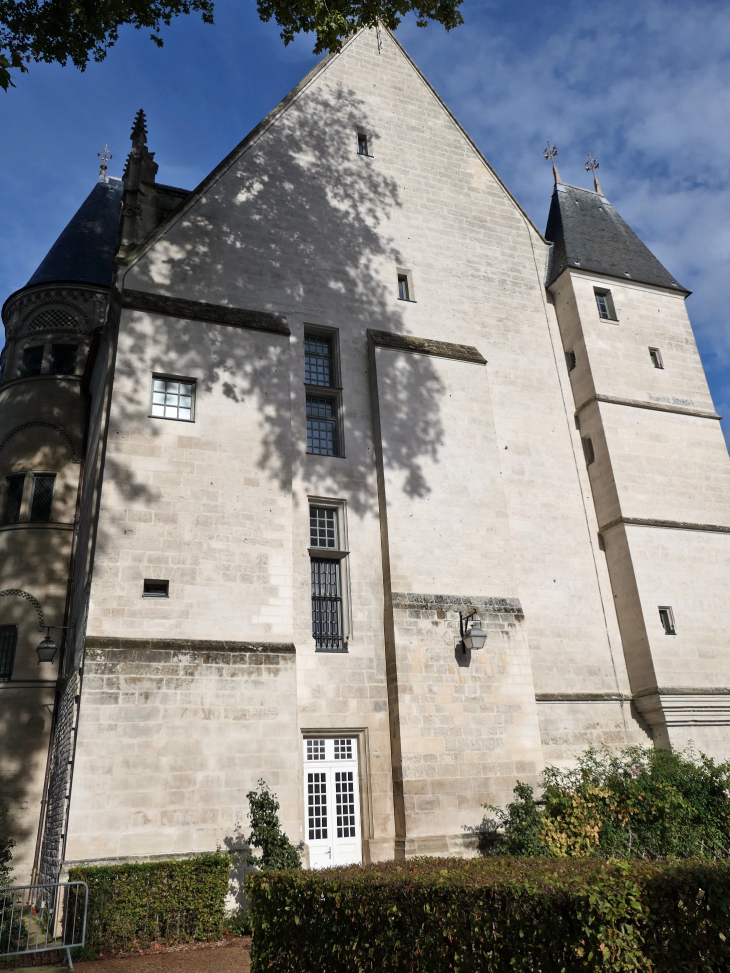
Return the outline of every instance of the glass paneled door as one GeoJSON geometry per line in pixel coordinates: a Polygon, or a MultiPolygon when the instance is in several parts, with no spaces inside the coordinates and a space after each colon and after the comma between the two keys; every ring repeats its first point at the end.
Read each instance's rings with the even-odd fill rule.
{"type": "Polygon", "coordinates": [[[360,864],[362,859],[359,786],[358,779],[357,739],[345,738],[304,739],[305,839],[309,847],[310,868],[318,868],[349,864],[360,864]]]}

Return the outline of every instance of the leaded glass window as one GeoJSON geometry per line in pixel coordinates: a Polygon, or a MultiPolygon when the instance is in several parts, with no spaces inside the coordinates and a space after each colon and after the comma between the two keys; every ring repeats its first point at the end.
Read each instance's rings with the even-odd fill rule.
{"type": "Polygon", "coordinates": [[[333,365],[332,342],[331,338],[313,335],[305,335],[304,341],[305,351],[305,384],[330,387],[333,385],[333,365]]]}
{"type": "Polygon", "coordinates": [[[34,474],[31,500],[30,517],[30,522],[50,522],[52,518],[52,508],[56,474],[34,474]]]}
{"type": "Polygon", "coordinates": [[[335,509],[310,506],[310,547],[338,550],[337,513],[335,509]]]}
{"type": "Polygon", "coordinates": [[[307,396],[306,401],[307,423],[307,453],[332,456],[336,455],[336,405],[334,399],[315,396],[307,396]]]}
{"type": "Polygon", "coordinates": [[[311,558],[312,630],[317,650],[342,651],[344,647],[342,623],[342,604],[339,561],[325,558],[311,558]]]}
{"type": "Polygon", "coordinates": [[[24,488],[25,474],[20,474],[13,474],[6,477],[6,493],[2,521],[3,525],[17,524],[19,520],[24,488]]]}
{"type": "Polygon", "coordinates": [[[193,421],[194,415],[194,407],[195,387],[194,383],[158,378],[154,377],[153,382],[151,416],[186,421],[193,421]]]}
{"type": "Polygon", "coordinates": [[[78,350],[78,346],[74,344],[52,344],[51,361],[51,373],[59,375],[73,375],[76,370],[78,350]]]}
{"type": "Polygon", "coordinates": [[[20,373],[21,377],[35,376],[41,374],[44,351],[44,344],[24,348],[22,355],[20,373]]]}
{"type": "Polygon", "coordinates": [[[17,627],[13,625],[8,626],[0,626],[0,681],[9,681],[11,677],[13,669],[15,652],[17,641],[17,627]]]}

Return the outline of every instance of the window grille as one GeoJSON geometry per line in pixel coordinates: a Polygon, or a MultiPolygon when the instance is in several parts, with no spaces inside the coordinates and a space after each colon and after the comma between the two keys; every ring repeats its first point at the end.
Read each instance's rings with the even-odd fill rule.
{"type": "Polygon", "coordinates": [[[325,739],[307,739],[307,760],[325,760],[325,739]]]}
{"type": "Polygon", "coordinates": [[[398,296],[400,300],[409,301],[409,287],[407,275],[398,275],[398,296]]]}
{"type": "Polygon", "coordinates": [[[193,383],[157,378],[153,378],[151,416],[186,421],[193,421],[195,387],[193,383]]]}
{"type": "Polygon", "coordinates": [[[51,331],[62,329],[78,328],[78,324],[75,317],[67,310],[60,308],[49,308],[39,313],[32,321],[28,328],[33,331],[51,331]]]}
{"type": "Polygon", "coordinates": [[[335,509],[310,506],[310,547],[336,550],[338,549],[337,514],[335,509]]]}
{"type": "Polygon", "coordinates": [[[333,399],[320,397],[307,396],[306,401],[307,423],[307,453],[332,456],[336,455],[336,420],[335,403],[333,399]]]}
{"type": "Polygon", "coordinates": [[[675,635],[676,632],[672,608],[668,606],[659,607],[659,614],[666,635],[675,635]]]}
{"type": "Polygon", "coordinates": [[[30,511],[30,521],[38,523],[43,522],[50,522],[52,518],[52,509],[56,474],[34,474],[30,511]]]}
{"type": "Polygon", "coordinates": [[[20,376],[25,377],[40,375],[41,371],[44,353],[44,344],[27,347],[23,350],[21,363],[20,376]]]}
{"type": "Polygon", "coordinates": [[[334,756],[335,760],[341,759],[344,760],[352,760],[353,758],[352,739],[334,739],[334,756]]]}
{"type": "Polygon", "coordinates": [[[358,154],[368,156],[368,141],[367,136],[363,133],[358,133],[358,154]]]}
{"type": "Polygon", "coordinates": [[[51,362],[51,373],[61,375],[72,375],[76,372],[78,349],[78,345],[66,344],[52,345],[51,362]]]}
{"type": "Polygon", "coordinates": [[[354,771],[335,771],[335,793],[337,838],[350,838],[356,836],[355,819],[354,771]]]}
{"type": "Polygon", "coordinates": [[[330,387],[333,385],[333,363],[332,340],[327,337],[312,335],[305,335],[304,341],[305,351],[305,383],[310,385],[330,387]]]}
{"type": "Polygon", "coordinates": [[[663,360],[660,349],[653,347],[649,347],[649,352],[652,363],[655,368],[662,369],[664,368],[663,364],[663,360]]]}
{"type": "Polygon", "coordinates": [[[6,494],[3,515],[3,525],[9,525],[18,523],[21,509],[25,478],[25,473],[10,475],[6,477],[6,494]]]}
{"type": "Polygon", "coordinates": [[[308,772],[307,776],[308,804],[308,840],[328,839],[327,802],[326,772],[308,772]]]}
{"type": "Polygon", "coordinates": [[[342,628],[342,603],[340,581],[340,566],[338,561],[324,558],[311,558],[312,625],[312,631],[317,650],[334,651],[341,651],[344,647],[342,628]]]}
{"type": "Polygon", "coordinates": [[[7,626],[0,626],[0,682],[10,680],[13,671],[14,659],[17,641],[17,627],[13,625],[7,626]]]}

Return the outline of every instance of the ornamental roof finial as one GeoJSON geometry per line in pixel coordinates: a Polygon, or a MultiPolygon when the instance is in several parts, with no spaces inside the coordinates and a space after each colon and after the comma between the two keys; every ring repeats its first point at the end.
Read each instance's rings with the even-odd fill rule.
{"type": "Polygon", "coordinates": [[[596,171],[599,167],[599,163],[597,159],[591,157],[591,153],[588,153],[588,160],[585,165],[586,171],[592,171],[593,175],[595,192],[600,195],[603,195],[596,173],[596,171]]]}
{"type": "Polygon", "coordinates": [[[96,155],[102,159],[100,166],[99,178],[106,181],[107,163],[112,160],[113,156],[109,152],[108,146],[106,143],[103,153],[99,152],[96,155]]]}
{"type": "Polygon", "coordinates": [[[555,163],[555,158],[557,155],[557,146],[551,146],[549,139],[547,142],[547,147],[543,153],[545,159],[551,162],[554,176],[555,184],[563,184],[561,179],[555,163]]]}

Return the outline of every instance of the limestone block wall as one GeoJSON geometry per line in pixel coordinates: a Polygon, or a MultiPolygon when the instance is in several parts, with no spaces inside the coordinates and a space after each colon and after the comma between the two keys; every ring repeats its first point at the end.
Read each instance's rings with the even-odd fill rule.
{"type": "Polygon", "coordinates": [[[248,831],[246,794],[263,777],[281,800],[283,826],[295,844],[299,841],[300,772],[297,721],[295,657],[292,645],[262,647],[255,645],[88,637],[87,644],[66,862],[207,851],[239,840],[237,828],[248,831]]]}

